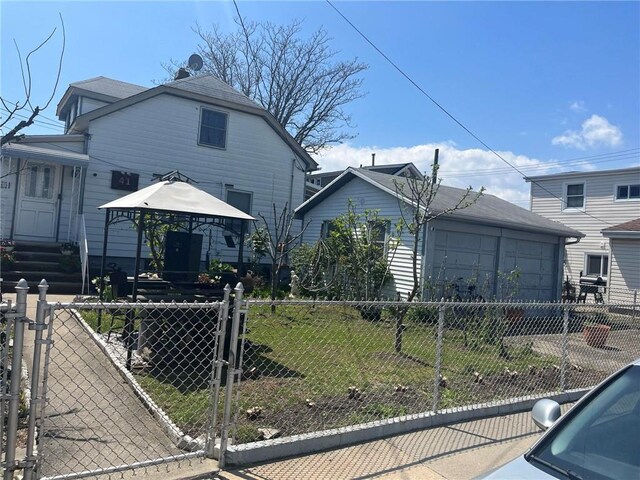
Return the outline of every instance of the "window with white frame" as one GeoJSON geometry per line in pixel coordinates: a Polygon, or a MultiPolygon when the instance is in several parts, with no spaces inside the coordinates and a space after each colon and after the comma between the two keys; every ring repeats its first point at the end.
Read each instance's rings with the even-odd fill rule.
{"type": "Polygon", "coordinates": [[[225,113],[205,108],[201,108],[199,140],[199,144],[223,149],[226,148],[227,120],[227,114],[225,113]]]}
{"type": "Polygon", "coordinates": [[[585,187],[584,183],[577,183],[573,184],[567,184],[565,192],[565,208],[572,209],[580,209],[584,208],[584,193],[585,187]]]}
{"type": "Polygon", "coordinates": [[[640,184],[628,184],[626,185],[618,185],[616,188],[616,200],[636,200],[640,199],[640,184]]]}
{"type": "Polygon", "coordinates": [[[597,276],[606,277],[608,273],[608,255],[596,254],[586,254],[586,276],[597,276]]]}

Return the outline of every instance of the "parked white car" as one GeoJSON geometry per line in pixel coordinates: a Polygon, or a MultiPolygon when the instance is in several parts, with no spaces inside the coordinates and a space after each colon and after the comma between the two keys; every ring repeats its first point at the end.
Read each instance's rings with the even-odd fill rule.
{"type": "Polygon", "coordinates": [[[618,371],[588,393],[560,419],[560,404],[548,399],[538,401],[532,411],[533,421],[546,432],[525,454],[485,476],[484,480],[528,480],[550,478],[577,480],[640,480],[640,359],[618,371]]]}

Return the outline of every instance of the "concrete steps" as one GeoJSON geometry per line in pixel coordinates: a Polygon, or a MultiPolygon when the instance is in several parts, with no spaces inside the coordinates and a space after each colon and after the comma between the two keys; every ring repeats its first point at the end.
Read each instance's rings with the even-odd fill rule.
{"type": "Polygon", "coordinates": [[[15,261],[11,267],[4,267],[1,274],[3,281],[2,292],[12,292],[16,283],[23,278],[30,284],[30,292],[37,292],[37,284],[45,278],[49,285],[49,293],[81,294],[82,280],[80,269],[80,260],[78,254],[68,255],[63,255],[60,250],[61,243],[45,243],[16,241],[13,256],[15,261]],[[71,264],[75,264],[77,268],[75,272],[71,264]]]}

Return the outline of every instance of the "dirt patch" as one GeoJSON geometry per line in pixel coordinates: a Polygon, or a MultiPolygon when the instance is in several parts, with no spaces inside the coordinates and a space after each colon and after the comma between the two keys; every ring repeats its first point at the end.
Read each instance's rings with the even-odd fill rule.
{"type": "MultiPolygon", "coordinates": [[[[266,398],[278,399],[278,389],[287,383],[287,379],[271,379],[263,384],[261,379],[260,390],[268,396],[261,396],[260,414],[250,419],[244,410],[238,414],[238,443],[244,443],[261,439],[258,428],[277,429],[281,436],[286,436],[334,428],[400,416],[430,411],[432,406],[433,384],[425,384],[422,389],[411,386],[396,385],[379,387],[374,390],[364,391],[351,395],[347,392],[340,396],[305,399],[286,406],[265,403],[266,398]]],[[[489,402],[523,396],[549,393],[560,391],[561,373],[558,366],[531,367],[527,372],[506,371],[477,378],[472,374],[467,375],[457,374],[450,379],[446,378],[441,388],[439,408],[461,407],[466,405],[489,402]]],[[[571,366],[566,373],[565,382],[567,389],[593,386],[603,379],[601,372],[588,370],[577,366],[571,366]]],[[[398,361],[411,362],[406,358],[394,358],[398,361]]]]}

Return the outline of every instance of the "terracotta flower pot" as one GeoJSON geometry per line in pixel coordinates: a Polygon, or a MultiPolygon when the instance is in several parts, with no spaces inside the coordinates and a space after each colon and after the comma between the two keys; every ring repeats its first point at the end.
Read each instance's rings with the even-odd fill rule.
{"type": "Polygon", "coordinates": [[[611,327],[607,325],[597,324],[593,325],[584,325],[584,335],[587,345],[597,348],[601,348],[605,346],[608,336],[611,327]]]}

